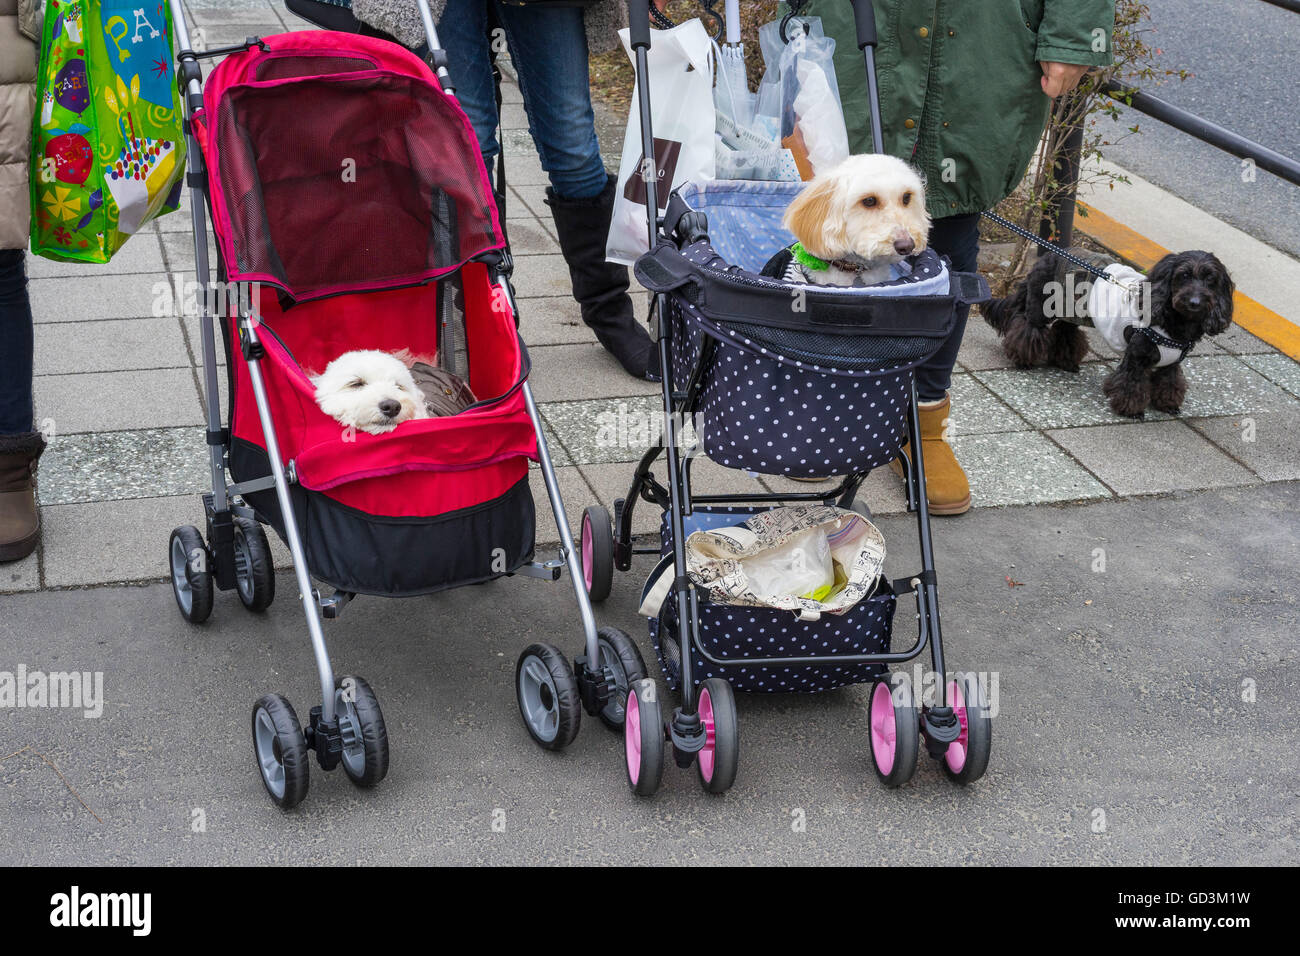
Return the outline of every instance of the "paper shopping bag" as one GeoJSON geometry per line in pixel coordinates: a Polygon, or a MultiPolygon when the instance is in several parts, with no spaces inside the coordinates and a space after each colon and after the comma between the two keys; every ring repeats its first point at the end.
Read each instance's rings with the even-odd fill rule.
{"type": "MultiPolygon", "coordinates": [[[[712,42],[700,21],[694,18],[666,31],[653,31],[653,40],[648,56],[654,139],[655,170],[645,169],[638,110],[638,93],[634,89],[619,171],[619,178],[607,247],[607,259],[630,265],[648,249],[646,194],[646,176],[653,176],[657,183],[657,204],[663,212],[672,189],[688,181],[700,182],[714,178],[714,152],[715,118],[713,102],[712,42]]],[[[628,57],[633,57],[628,29],[619,32],[628,57]]]]}

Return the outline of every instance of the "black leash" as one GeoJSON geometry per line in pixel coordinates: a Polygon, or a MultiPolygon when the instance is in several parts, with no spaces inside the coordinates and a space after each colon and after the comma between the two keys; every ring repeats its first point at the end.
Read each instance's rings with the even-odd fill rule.
{"type": "Polygon", "coordinates": [[[1105,280],[1117,285],[1121,285],[1099,268],[1083,260],[1064,249],[1032,233],[1018,225],[993,212],[985,211],[980,214],[986,218],[1022,238],[1032,241],[1040,247],[1053,253],[1097,278],[1105,280]]]}

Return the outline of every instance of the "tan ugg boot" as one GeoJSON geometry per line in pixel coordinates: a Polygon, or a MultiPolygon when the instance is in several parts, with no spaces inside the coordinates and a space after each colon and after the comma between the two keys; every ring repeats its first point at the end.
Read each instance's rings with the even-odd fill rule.
{"type": "Polygon", "coordinates": [[[46,444],[39,432],[19,435],[0,435],[0,563],[19,560],[31,554],[39,538],[39,514],[35,499],[33,480],[37,461],[46,444]]]}
{"type": "MultiPolygon", "coordinates": [[[[918,404],[929,509],[932,515],[960,515],[971,509],[971,498],[967,476],[957,461],[949,443],[944,436],[950,414],[950,396],[939,402],[918,404]]],[[[898,476],[904,477],[903,461],[896,459],[889,466],[898,476]]],[[[911,456],[910,443],[904,446],[905,453],[911,456]]]]}

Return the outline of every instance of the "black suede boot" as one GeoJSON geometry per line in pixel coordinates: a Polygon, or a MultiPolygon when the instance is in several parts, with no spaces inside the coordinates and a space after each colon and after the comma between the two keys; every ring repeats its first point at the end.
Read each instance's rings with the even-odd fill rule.
{"type": "Polygon", "coordinates": [[[41,433],[28,433],[17,435],[0,435],[0,563],[19,560],[30,555],[35,548],[39,537],[39,512],[35,501],[34,478],[37,462],[46,445],[41,433]]]}
{"type": "Polygon", "coordinates": [[[612,176],[599,196],[583,199],[570,199],[559,196],[548,186],[546,202],[551,209],[563,255],[569,268],[574,297],[580,306],[583,320],[600,342],[620,363],[628,373],[639,379],[659,380],[654,345],[647,332],[637,321],[632,301],[628,294],[629,279],[626,267],[605,261],[605,247],[612,215],[616,182],[612,176]]]}

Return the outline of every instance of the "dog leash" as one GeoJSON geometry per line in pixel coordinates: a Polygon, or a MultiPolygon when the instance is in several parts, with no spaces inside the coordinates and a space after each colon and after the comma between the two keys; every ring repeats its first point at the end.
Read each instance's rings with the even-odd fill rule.
{"type": "MultiPolygon", "coordinates": [[[[1121,288],[1126,287],[1102,270],[1067,251],[1054,243],[1047,241],[999,215],[985,210],[982,215],[989,220],[1023,238],[1028,239],[1044,249],[1050,251],[1095,277],[1109,282],[1121,288]]],[[[1130,326],[1127,332],[1126,339],[1134,335],[1142,335],[1156,346],[1163,346],[1180,351],[1179,362],[1183,361],[1194,347],[1195,343],[1176,340],[1149,326],[1130,326]]]]}
{"type": "Polygon", "coordinates": [[[983,211],[981,215],[1018,236],[1036,243],[1041,248],[1052,252],[1068,262],[1080,268],[1095,277],[1112,283],[1123,288],[1123,286],[1102,270],[1076,256],[1059,246],[1046,240],[997,214],[990,211],[983,211]]]}

